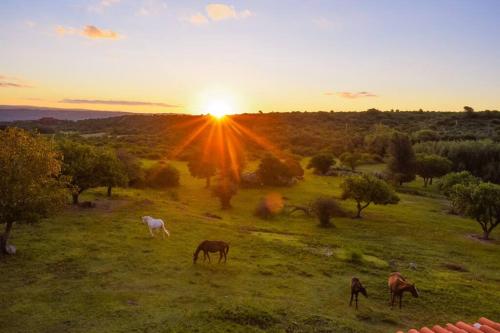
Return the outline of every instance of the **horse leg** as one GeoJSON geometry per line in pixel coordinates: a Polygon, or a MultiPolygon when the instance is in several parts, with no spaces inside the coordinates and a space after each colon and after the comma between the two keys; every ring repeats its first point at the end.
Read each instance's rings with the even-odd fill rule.
{"type": "Polygon", "coordinates": [[[352,306],[353,298],[354,295],[351,291],[351,296],[349,304],[349,306],[352,306]]]}
{"type": "Polygon", "coordinates": [[[203,259],[204,263],[206,260],[207,254],[205,251],[203,255],[204,255],[204,261],[203,259]]]}
{"type": "Polygon", "coordinates": [[[401,310],[402,306],[402,301],[403,293],[401,293],[401,295],[399,297],[399,307],[401,310]]]}
{"type": "Polygon", "coordinates": [[[149,230],[152,238],[153,237],[154,239],[154,234],[151,228],[149,228],[149,230]]]}
{"type": "Polygon", "coordinates": [[[356,309],[357,311],[358,309],[358,293],[355,294],[356,309]]]}
{"type": "Polygon", "coordinates": [[[211,262],[210,257],[208,252],[206,252],[208,258],[209,264],[211,262]]]}
{"type": "Polygon", "coordinates": [[[219,259],[218,263],[220,264],[221,261],[223,256],[223,251],[221,251],[223,250],[219,251],[219,259]]]}
{"type": "Polygon", "coordinates": [[[391,292],[391,308],[392,310],[394,306],[395,296],[396,298],[395,293],[391,292]]]}
{"type": "Polygon", "coordinates": [[[224,263],[226,263],[227,259],[227,251],[224,251],[224,263]]]}

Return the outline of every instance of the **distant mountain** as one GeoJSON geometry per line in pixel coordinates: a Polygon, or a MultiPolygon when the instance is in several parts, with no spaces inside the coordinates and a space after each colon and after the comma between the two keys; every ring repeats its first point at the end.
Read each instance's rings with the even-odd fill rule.
{"type": "Polygon", "coordinates": [[[96,119],[122,116],[131,114],[130,112],[112,111],[100,111],[80,109],[66,109],[28,106],[18,106],[0,105],[0,122],[22,121],[27,120],[37,120],[43,118],[51,118],[63,120],[73,120],[96,119]]]}

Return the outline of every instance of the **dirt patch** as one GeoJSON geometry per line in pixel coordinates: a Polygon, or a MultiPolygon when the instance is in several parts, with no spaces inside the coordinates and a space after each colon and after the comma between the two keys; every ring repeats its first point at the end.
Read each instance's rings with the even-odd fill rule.
{"type": "Polygon", "coordinates": [[[442,266],[450,270],[460,272],[468,272],[469,270],[462,265],[453,263],[444,263],[442,266]]]}
{"type": "Polygon", "coordinates": [[[499,244],[499,241],[489,238],[491,239],[486,240],[482,238],[482,235],[474,234],[467,234],[467,238],[480,242],[486,244],[499,244]]]}

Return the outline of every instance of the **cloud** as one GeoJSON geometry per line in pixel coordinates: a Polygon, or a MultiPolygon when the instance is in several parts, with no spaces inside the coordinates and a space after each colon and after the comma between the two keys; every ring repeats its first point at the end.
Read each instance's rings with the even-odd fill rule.
{"type": "Polygon", "coordinates": [[[111,30],[101,29],[93,25],[88,25],[80,29],[76,29],[71,27],[57,26],[55,29],[56,34],[60,36],[73,35],[80,35],[87,38],[92,39],[110,39],[115,40],[124,37],[120,34],[111,30]]]}
{"type": "Polygon", "coordinates": [[[370,92],[363,91],[361,92],[328,92],[324,94],[330,96],[335,95],[343,98],[350,99],[354,99],[366,97],[377,97],[379,96],[375,94],[370,92]]]}
{"type": "Polygon", "coordinates": [[[10,77],[2,75],[0,75],[0,88],[32,88],[32,86],[28,84],[27,84],[22,80],[14,77],[10,77]]]}
{"type": "Polygon", "coordinates": [[[102,0],[88,7],[88,9],[89,11],[101,13],[106,9],[112,6],[121,2],[121,0],[102,0]]]}
{"type": "Polygon", "coordinates": [[[166,9],[167,5],[165,1],[159,0],[144,0],[142,5],[140,9],[138,10],[137,14],[141,16],[147,16],[154,15],[166,9]]]}
{"type": "Polygon", "coordinates": [[[181,106],[175,105],[164,103],[158,102],[136,101],[111,100],[98,100],[76,99],[64,99],[59,101],[59,103],[80,104],[92,104],[111,105],[134,106],[154,106],[170,108],[176,108],[181,106]]]}
{"type": "Polygon", "coordinates": [[[83,28],[82,35],[83,35],[88,38],[95,39],[117,39],[121,38],[121,35],[111,30],[108,30],[100,29],[95,26],[92,25],[88,25],[83,28]]]}
{"type": "Polygon", "coordinates": [[[233,6],[225,4],[217,3],[209,4],[205,7],[206,14],[200,13],[195,14],[183,20],[187,21],[195,25],[200,25],[209,23],[209,21],[238,20],[241,19],[245,19],[256,15],[251,11],[247,9],[241,11],[237,11],[233,6]]]}
{"type": "Polygon", "coordinates": [[[31,28],[33,28],[38,24],[34,21],[30,20],[25,20],[24,23],[26,27],[31,28]]]}
{"type": "Polygon", "coordinates": [[[196,13],[198,14],[195,14],[186,19],[184,19],[194,25],[203,25],[209,23],[209,21],[207,17],[200,13],[196,13]]]}

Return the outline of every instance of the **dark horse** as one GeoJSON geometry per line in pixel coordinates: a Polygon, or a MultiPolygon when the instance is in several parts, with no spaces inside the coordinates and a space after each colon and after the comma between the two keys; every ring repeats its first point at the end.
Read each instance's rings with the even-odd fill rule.
{"type": "Polygon", "coordinates": [[[353,277],[351,281],[351,296],[349,306],[352,306],[353,299],[355,299],[355,305],[356,311],[358,308],[358,294],[361,293],[366,297],[367,297],[367,293],[365,288],[363,286],[358,278],[354,277],[353,277]]]}
{"type": "Polygon", "coordinates": [[[393,307],[397,297],[399,300],[399,308],[402,309],[402,300],[404,292],[410,292],[414,297],[418,297],[419,295],[418,291],[414,284],[410,284],[399,272],[394,272],[390,274],[388,280],[388,284],[390,292],[390,300],[391,308],[393,307]]]}
{"type": "Polygon", "coordinates": [[[204,255],[204,262],[208,258],[209,263],[210,261],[209,251],[210,252],[214,253],[218,251],[220,255],[219,260],[219,264],[223,257],[225,263],[227,259],[227,254],[229,250],[229,244],[223,241],[212,241],[206,240],[201,242],[197,248],[193,255],[193,263],[196,263],[200,251],[203,251],[204,255]]]}

